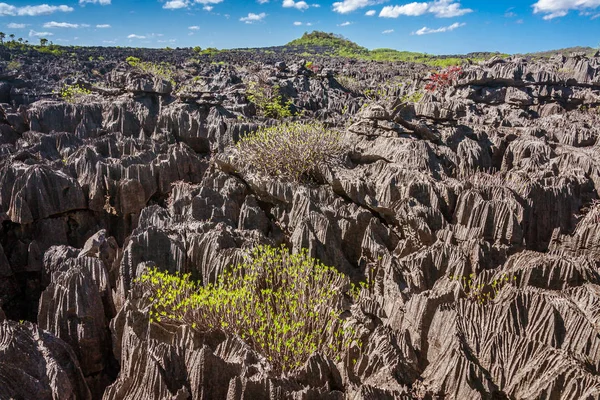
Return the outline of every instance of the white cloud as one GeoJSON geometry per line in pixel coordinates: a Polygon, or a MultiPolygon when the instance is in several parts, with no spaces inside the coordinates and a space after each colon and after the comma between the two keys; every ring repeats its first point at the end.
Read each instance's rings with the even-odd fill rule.
{"type": "Polygon", "coordinates": [[[336,26],[343,27],[348,26],[352,24],[352,22],[347,21],[345,22],[344,22],[340,24],[339,24],[336,26]]]}
{"type": "Polygon", "coordinates": [[[367,16],[374,16],[376,14],[376,10],[369,10],[364,14],[367,16]]]}
{"type": "Polygon", "coordinates": [[[544,15],[543,18],[545,20],[549,20],[566,16],[568,13],[568,11],[566,10],[560,10],[544,15]]]}
{"type": "Polygon", "coordinates": [[[343,14],[351,12],[361,8],[376,4],[377,2],[373,0],[345,0],[333,3],[333,11],[343,14]]]}
{"type": "Polygon", "coordinates": [[[189,26],[188,29],[191,30],[200,30],[200,27],[198,26],[189,26]]]}
{"type": "Polygon", "coordinates": [[[534,9],[534,13],[539,14],[537,13],[545,14],[543,19],[548,20],[566,16],[570,10],[575,10],[580,11],[599,8],[600,6],[600,0],[539,0],[532,6],[534,9]]]}
{"type": "Polygon", "coordinates": [[[301,22],[297,21],[292,24],[295,26],[301,26],[304,24],[301,22]]]}
{"type": "Polygon", "coordinates": [[[304,1],[284,0],[282,6],[285,8],[295,8],[302,11],[308,9],[309,5],[304,1]]]}
{"type": "Polygon", "coordinates": [[[111,28],[111,25],[107,24],[99,24],[95,26],[97,27],[96,28],[104,29],[111,28]]]}
{"type": "Polygon", "coordinates": [[[58,22],[53,21],[45,23],[43,25],[44,28],[79,28],[80,26],[79,24],[75,24],[64,22],[58,22]]]}
{"type": "Polygon", "coordinates": [[[214,7],[210,5],[205,5],[203,8],[203,10],[209,11],[209,12],[213,10],[214,7]]]}
{"type": "Polygon", "coordinates": [[[71,7],[65,5],[53,6],[46,4],[35,6],[28,6],[18,7],[4,3],[0,3],[0,16],[32,16],[47,15],[51,14],[55,12],[72,12],[74,9],[71,7]]]}
{"type": "Polygon", "coordinates": [[[53,33],[49,32],[39,32],[32,30],[30,30],[29,33],[29,37],[40,37],[49,36],[53,36],[53,33]]]}
{"type": "Polygon", "coordinates": [[[426,27],[424,27],[415,32],[411,33],[414,35],[423,35],[427,34],[440,33],[452,31],[458,28],[462,27],[466,25],[466,23],[454,23],[452,25],[435,29],[431,29],[426,27]]]}
{"type": "Polygon", "coordinates": [[[169,0],[164,4],[163,8],[166,9],[177,9],[184,8],[188,7],[188,2],[184,0],[169,0]]]}
{"type": "Polygon", "coordinates": [[[111,3],[111,0],[79,0],[79,4],[83,6],[88,3],[93,4],[98,4],[103,6],[112,4],[111,3]]]}
{"type": "Polygon", "coordinates": [[[269,2],[269,0],[258,0],[256,1],[260,4],[264,4],[269,2]]]}
{"type": "Polygon", "coordinates": [[[131,34],[126,38],[131,39],[146,39],[146,36],[134,34],[131,34]]]}
{"type": "Polygon", "coordinates": [[[397,18],[402,15],[405,16],[419,16],[430,13],[439,18],[448,18],[461,16],[474,11],[467,8],[461,8],[461,3],[454,0],[436,0],[431,2],[415,2],[399,6],[387,6],[382,9],[379,15],[380,17],[391,18],[397,18]]]}
{"type": "Polygon", "coordinates": [[[390,34],[394,32],[394,29],[390,29],[382,31],[382,34],[390,34]]]}
{"type": "Polygon", "coordinates": [[[23,29],[27,27],[28,25],[29,24],[14,23],[10,23],[6,26],[10,29],[23,29]]]}
{"type": "Polygon", "coordinates": [[[247,24],[253,24],[253,23],[262,21],[262,20],[268,15],[263,12],[264,13],[257,14],[253,13],[249,13],[247,17],[244,17],[240,18],[240,21],[244,22],[247,24]]]}

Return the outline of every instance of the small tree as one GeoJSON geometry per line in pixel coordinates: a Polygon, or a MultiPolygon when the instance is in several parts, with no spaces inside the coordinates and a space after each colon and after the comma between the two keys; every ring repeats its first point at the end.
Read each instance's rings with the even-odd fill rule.
{"type": "Polygon", "coordinates": [[[4,32],[0,32],[0,44],[4,44],[4,42],[5,36],[6,36],[4,32]]]}
{"type": "Polygon", "coordinates": [[[318,168],[339,158],[343,150],[340,135],[337,131],[327,129],[324,125],[317,123],[304,124],[295,122],[260,129],[256,132],[247,135],[239,141],[238,148],[241,158],[252,168],[267,175],[278,177],[288,178],[297,181],[312,177],[318,168]]]}
{"type": "Polygon", "coordinates": [[[14,34],[10,34],[9,36],[12,42],[13,40],[14,42],[15,35],[14,34]]]}
{"type": "Polygon", "coordinates": [[[45,46],[47,45],[48,41],[48,39],[44,38],[40,38],[40,46],[44,47],[45,46]]]}

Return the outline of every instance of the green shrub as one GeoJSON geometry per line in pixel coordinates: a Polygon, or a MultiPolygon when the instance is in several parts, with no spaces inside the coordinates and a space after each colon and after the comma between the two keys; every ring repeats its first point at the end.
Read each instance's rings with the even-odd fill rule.
{"type": "Polygon", "coordinates": [[[320,123],[305,124],[297,122],[261,128],[257,131],[247,135],[238,142],[238,148],[242,159],[254,169],[267,175],[287,178],[297,181],[313,176],[316,169],[339,158],[342,152],[341,138],[339,132],[327,129],[320,123]]]}
{"type": "Polygon", "coordinates": [[[68,85],[63,87],[59,93],[61,98],[70,103],[75,103],[81,100],[87,96],[92,94],[92,92],[78,84],[73,85],[68,85]]]}
{"type": "Polygon", "coordinates": [[[355,339],[356,334],[351,328],[345,327],[340,317],[342,299],[350,287],[348,279],[333,269],[308,256],[306,249],[298,254],[292,254],[284,248],[261,246],[254,249],[245,263],[238,265],[219,279],[217,283],[204,286],[190,280],[189,275],[176,276],[153,269],[141,276],[137,281],[143,287],[151,302],[150,321],[154,323],[185,324],[201,332],[219,329],[241,338],[270,361],[276,372],[286,372],[301,365],[316,351],[338,360],[355,339]]]}
{"type": "Polygon", "coordinates": [[[139,72],[151,75],[158,78],[169,81],[175,86],[174,75],[175,77],[175,72],[174,67],[170,64],[165,62],[161,63],[155,63],[142,61],[140,58],[129,56],[131,57],[127,57],[126,62],[132,67],[138,70],[139,72]]]}
{"type": "Polygon", "coordinates": [[[21,69],[22,65],[19,61],[15,60],[11,60],[7,65],[7,70],[10,71],[17,71],[21,69]]]}
{"type": "Polygon", "coordinates": [[[408,94],[402,97],[402,102],[406,102],[417,103],[422,99],[424,95],[422,91],[416,91],[409,95],[408,94]]]}
{"type": "Polygon", "coordinates": [[[259,113],[260,114],[266,117],[279,119],[284,118],[291,117],[292,113],[290,109],[291,105],[291,100],[284,101],[279,92],[279,86],[277,85],[271,86],[257,81],[253,81],[248,84],[247,93],[248,100],[255,104],[259,113]]]}

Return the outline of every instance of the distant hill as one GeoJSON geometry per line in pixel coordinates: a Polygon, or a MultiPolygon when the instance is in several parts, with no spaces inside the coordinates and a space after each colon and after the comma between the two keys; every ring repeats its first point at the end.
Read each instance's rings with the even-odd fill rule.
{"type": "Polygon", "coordinates": [[[355,43],[347,39],[340,35],[318,31],[314,31],[310,33],[306,33],[301,37],[290,42],[284,46],[288,50],[308,55],[322,55],[354,58],[377,61],[394,61],[423,63],[431,66],[442,67],[454,65],[458,65],[468,60],[475,62],[485,60],[497,55],[506,56],[505,54],[487,52],[477,53],[472,53],[467,55],[435,56],[424,53],[403,51],[385,48],[370,50],[355,43]]]}

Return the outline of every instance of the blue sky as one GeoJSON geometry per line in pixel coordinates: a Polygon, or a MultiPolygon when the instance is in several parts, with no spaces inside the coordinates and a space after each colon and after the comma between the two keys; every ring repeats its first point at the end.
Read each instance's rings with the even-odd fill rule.
{"type": "Polygon", "coordinates": [[[368,48],[390,48],[439,54],[455,54],[476,51],[498,51],[510,53],[538,51],[579,45],[597,47],[600,42],[600,0],[407,0],[175,0],[48,0],[44,1],[20,0],[0,4],[0,30],[37,43],[42,36],[58,44],[148,47],[182,47],[195,46],[224,48],[273,46],[284,44],[308,31],[317,30],[338,33],[368,48]]]}

